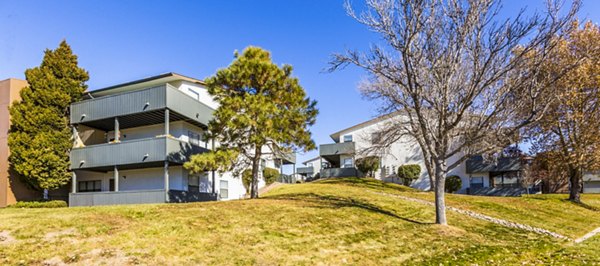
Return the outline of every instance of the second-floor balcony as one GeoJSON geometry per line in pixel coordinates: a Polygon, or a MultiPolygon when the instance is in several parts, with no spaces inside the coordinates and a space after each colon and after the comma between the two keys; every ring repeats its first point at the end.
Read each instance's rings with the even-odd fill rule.
{"type": "Polygon", "coordinates": [[[165,108],[170,110],[169,121],[176,121],[183,120],[201,127],[206,127],[211,118],[214,110],[203,103],[187,95],[169,84],[158,86],[145,89],[114,94],[73,103],[71,106],[70,121],[71,124],[81,124],[106,131],[114,129],[114,118],[118,117],[121,128],[129,128],[162,123],[165,118],[165,108]]]}
{"type": "Polygon", "coordinates": [[[314,167],[312,166],[308,166],[306,167],[298,167],[296,170],[297,173],[300,174],[312,175],[314,172],[314,167]]]}
{"type": "Polygon", "coordinates": [[[345,154],[354,154],[355,152],[355,143],[353,142],[342,142],[344,143],[322,144],[319,148],[320,156],[342,155],[345,154]]]}
{"type": "Polygon", "coordinates": [[[101,144],[72,149],[71,154],[71,169],[76,170],[111,170],[115,165],[120,166],[126,166],[122,169],[131,168],[135,168],[139,166],[146,166],[154,164],[160,167],[165,160],[177,164],[181,164],[189,160],[191,155],[208,151],[207,149],[170,137],[162,136],[161,137],[149,138],[127,141],[125,142],[101,144]]]}

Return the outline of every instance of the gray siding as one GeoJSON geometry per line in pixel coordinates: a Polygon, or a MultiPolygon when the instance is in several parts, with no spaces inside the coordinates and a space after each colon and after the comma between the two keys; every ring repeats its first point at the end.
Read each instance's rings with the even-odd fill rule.
{"type": "Polygon", "coordinates": [[[496,163],[487,162],[480,156],[476,156],[469,158],[466,162],[466,173],[490,172],[511,171],[517,171],[521,170],[521,162],[520,158],[516,157],[511,157],[499,158],[496,163]]]}
{"type": "Polygon", "coordinates": [[[71,111],[70,120],[72,124],[88,122],[128,115],[159,110],[167,108],[176,112],[186,117],[191,120],[207,125],[212,116],[214,110],[206,105],[190,97],[169,84],[159,86],[135,91],[116,94],[78,102],[71,105],[71,111]]]}
{"type": "Polygon", "coordinates": [[[105,205],[128,204],[162,203],[165,203],[165,190],[140,190],[138,191],[106,192],[96,192],[74,193],[69,194],[69,206],[73,207],[78,206],[90,206],[105,205]]]}
{"type": "Polygon", "coordinates": [[[161,86],[135,91],[116,94],[78,102],[71,104],[71,113],[70,118],[72,124],[109,118],[149,111],[164,109],[166,106],[166,95],[167,85],[161,86]]]}
{"type": "Polygon", "coordinates": [[[74,148],[71,152],[71,169],[82,169],[108,166],[134,164],[163,161],[167,159],[172,162],[182,163],[188,160],[191,155],[208,151],[206,149],[188,144],[175,139],[163,137],[134,140],[117,143],[111,143],[95,145],[81,148],[74,148]]]}
{"type": "Polygon", "coordinates": [[[312,167],[298,167],[296,171],[297,173],[302,174],[313,174],[314,172],[314,168],[312,167]]]}
{"type": "MultiPolygon", "coordinates": [[[[84,206],[112,205],[123,204],[137,204],[160,203],[165,203],[165,190],[139,190],[137,191],[101,192],[93,192],[71,193],[69,195],[69,207],[84,206]]],[[[169,190],[169,202],[172,203],[195,202],[202,201],[213,201],[217,200],[217,194],[209,193],[194,192],[173,190],[169,190]]]]}
{"type": "Polygon", "coordinates": [[[332,168],[322,169],[320,172],[320,178],[339,177],[362,177],[363,175],[359,170],[353,167],[351,168],[332,168]]]}
{"type": "Polygon", "coordinates": [[[583,193],[600,193],[600,181],[584,181],[583,188],[583,193]]]}
{"type": "Polygon", "coordinates": [[[320,145],[319,151],[320,149],[320,155],[323,156],[333,155],[346,154],[354,154],[355,152],[355,143],[353,142],[346,142],[342,143],[326,144],[320,145]]]}

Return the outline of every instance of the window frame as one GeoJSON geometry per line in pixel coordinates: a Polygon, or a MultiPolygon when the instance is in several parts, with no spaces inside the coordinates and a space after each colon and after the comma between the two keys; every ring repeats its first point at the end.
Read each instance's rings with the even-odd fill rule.
{"type": "Polygon", "coordinates": [[[227,199],[229,198],[228,191],[228,180],[220,180],[219,183],[219,197],[222,199],[227,199]],[[222,185],[225,184],[225,186],[222,185]],[[226,193],[223,193],[224,192],[226,193]],[[224,195],[226,196],[223,196],[224,195]]]}
{"type": "Polygon", "coordinates": [[[343,141],[344,143],[349,142],[353,142],[353,136],[352,134],[348,134],[343,136],[343,141]]]}
{"type": "Polygon", "coordinates": [[[86,180],[82,181],[78,181],[77,188],[77,192],[84,192],[82,193],[91,192],[101,192],[102,190],[102,180],[86,180]],[[82,190],[82,184],[85,189],[82,190]],[[90,183],[91,185],[91,190],[90,187],[90,183]],[[96,186],[97,184],[97,188],[96,186]]]}

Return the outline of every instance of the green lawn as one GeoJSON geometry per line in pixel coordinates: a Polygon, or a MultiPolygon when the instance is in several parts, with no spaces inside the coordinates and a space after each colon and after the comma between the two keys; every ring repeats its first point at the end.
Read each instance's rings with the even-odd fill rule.
{"type": "MultiPolygon", "coordinates": [[[[276,188],[259,200],[182,204],[139,205],[53,209],[0,209],[0,233],[4,232],[5,238],[0,244],[0,265],[70,263],[85,265],[99,261],[105,264],[257,264],[261,265],[296,264],[304,265],[323,264],[416,264],[420,265],[461,264],[542,264],[546,263],[569,264],[591,264],[600,262],[600,238],[596,237],[577,245],[537,234],[503,227],[450,212],[448,213],[451,226],[445,227],[432,224],[434,213],[433,207],[373,193],[381,192],[426,198],[432,197],[429,193],[419,193],[401,186],[383,183],[370,179],[337,179],[311,183],[288,185],[276,188]]],[[[599,225],[600,213],[585,207],[571,204],[556,197],[510,198],[471,197],[451,195],[448,198],[451,205],[468,208],[522,223],[535,221],[530,216],[546,220],[535,225],[571,236],[578,236],[587,233],[582,231],[599,225]],[[500,207],[495,202],[514,204],[530,215],[526,216],[510,207],[500,207]],[[575,223],[567,229],[558,230],[560,225],[575,223]],[[549,216],[546,206],[556,214],[549,216]]]]}

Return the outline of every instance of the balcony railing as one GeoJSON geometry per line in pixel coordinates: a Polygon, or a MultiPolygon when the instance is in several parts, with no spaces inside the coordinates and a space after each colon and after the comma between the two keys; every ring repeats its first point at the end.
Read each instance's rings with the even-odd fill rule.
{"type": "Polygon", "coordinates": [[[111,143],[95,145],[79,148],[74,148],[71,152],[71,169],[82,169],[121,165],[139,164],[146,163],[163,161],[167,160],[171,162],[182,163],[188,160],[191,155],[208,151],[207,149],[200,147],[169,137],[158,137],[127,141],[116,143],[111,143]]]}
{"type": "Polygon", "coordinates": [[[320,155],[323,156],[337,155],[344,154],[354,154],[355,152],[355,143],[353,142],[346,142],[342,143],[326,144],[320,145],[319,151],[320,149],[320,155]]]}
{"type": "Polygon", "coordinates": [[[207,125],[209,120],[212,118],[213,109],[180,91],[176,88],[168,84],[140,90],[114,94],[78,102],[72,104],[70,118],[71,124],[77,124],[130,115],[147,112],[162,110],[167,108],[183,116],[192,121],[207,125]]]}
{"type": "MultiPolygon", "coordinates": [[[[73,193],[69,194],[69,207],[84,206],[113,205],[126,204],[137,204],[160,203],[165,203],[166,199],[165,190],[160,189],[158,190],[145,190],[123,191],[116,192],[112,191],[102,192],[89,192],[73,193]]],[[[169,190],[169,202],[176,203],[206,201],[213,201],[217,200],[217,194],[210,193],[183,191],[173,190],[169,190]]]]}
{"type": "Polygon", "coordinates": [[[297,173],[300,174],[313,174],[314,172],[314,168],[311,166],[307,167],[298,167],[296,170],[297,173]]]}
{"type": "Polygon", "coordinates": [[[359,170],[353,167],[348,167],[350,168],[331,168],[321,169],[320,174],[320,178],[341,177],[361,177],[364,175],[359,170]]]}

